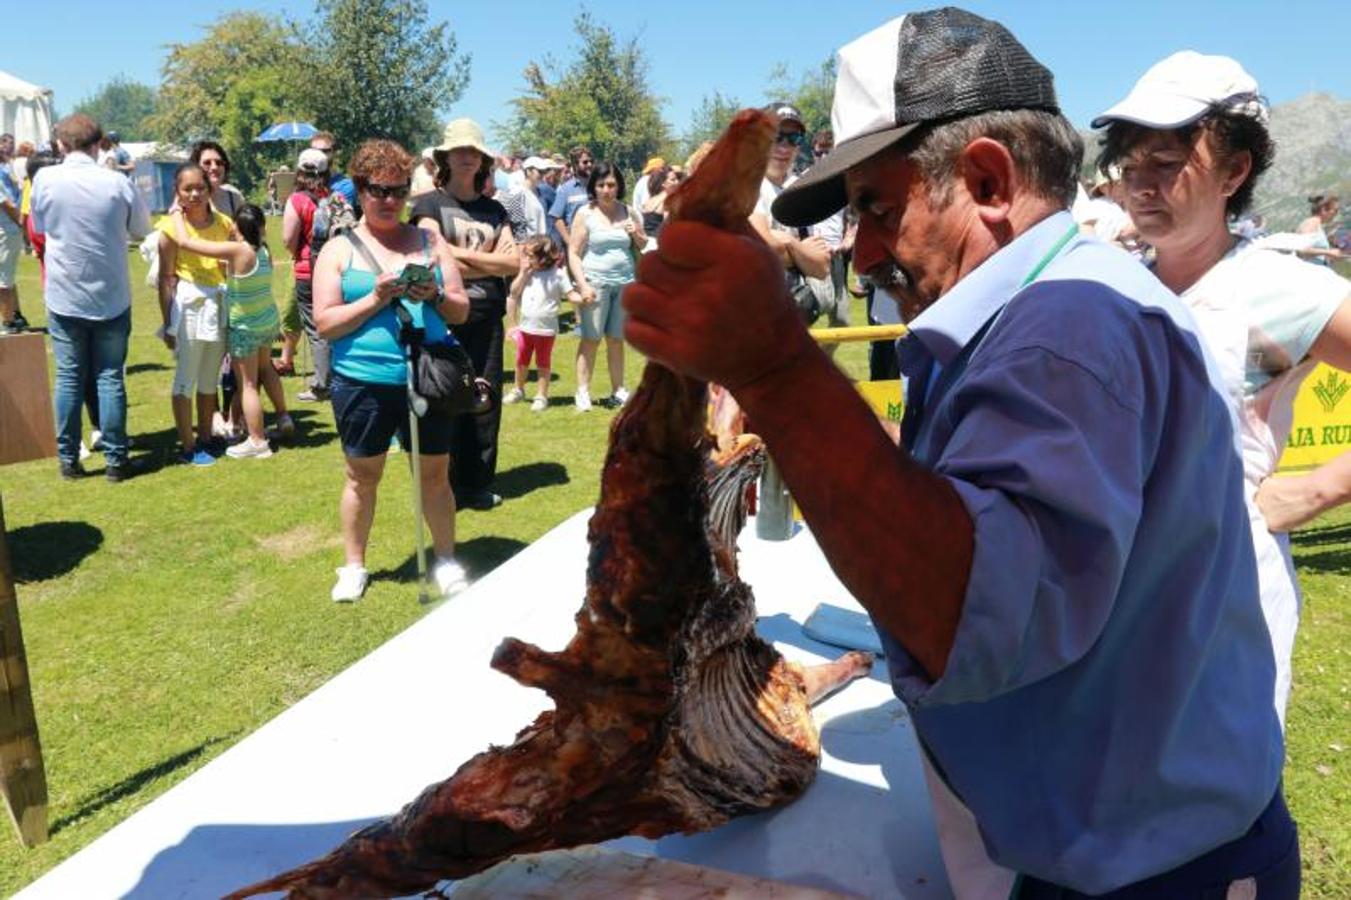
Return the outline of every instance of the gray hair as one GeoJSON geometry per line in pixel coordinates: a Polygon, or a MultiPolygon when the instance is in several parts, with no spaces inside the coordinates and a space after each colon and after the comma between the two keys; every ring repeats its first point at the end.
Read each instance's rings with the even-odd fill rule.
{"type": "Polygon", "coordinates": [[[958,158],[965,147],[974,140],[984,137],[996,140],[1008,149],[1018,170],[1034,194],[1068,207],[1075,199],[1078,175],[1084,152],[1082,139],[1063,115],[1043,110],[1024,109],[989,111],[925,127],[902,143],[901,147],[916,165],[927,184],[930,202],[940,210],[951,202],[958,158]]]}

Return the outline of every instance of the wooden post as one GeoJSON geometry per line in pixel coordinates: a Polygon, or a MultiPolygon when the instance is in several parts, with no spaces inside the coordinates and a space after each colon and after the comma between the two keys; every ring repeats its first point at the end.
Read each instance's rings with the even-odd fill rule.
{"type": "Polygon", "coordinates": [[[0,337],[0,465],[50,458],[56,456],[54,413],[48,377],[48,367],[45,334],[31,333],[0,337]]]}
{"type": "Polygon", "coordinates": [[[19,619],[12,564],[7,545],[2,502],[0,502],[0,793],[5,799],[12,819],[24,844],[30,848],[48,840],[47,806],[48,792],[19,619]]]}

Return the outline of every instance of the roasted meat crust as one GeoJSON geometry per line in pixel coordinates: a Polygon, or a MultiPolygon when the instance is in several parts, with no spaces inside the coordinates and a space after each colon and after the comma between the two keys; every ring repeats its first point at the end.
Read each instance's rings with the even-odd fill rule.
{"type": "MultiPolygon", "coordinates": [[[[569,847],[635,834],[651,838],[714,828],[732,817],[775,807],[796,798],[814,778],[821,750],[808,704],[822,691],[869,671],[867,654],[851,654],[822,672],[806,673],[756,636],[754,597],[736,573],[735,539],[746,519],[746,492],[764,464],[764,448],[755,440],[737,440],[735,452],[712,459],[713,442],[705,432],[706,385],[649,363],[638,388],[612,427],[599,502],[589,525],[587,592],[571,642],[559,653],[507,638],[494,653],[492,667],[549,694],[556,706],[521,731],[510,746],[494,747],[470,759],[448,780],[430,787],[392,819],[364,828],[325,858],[230,895],[237,898],[280,889],[302,898],[391,896],[429,889],[443,879],[465,877],[516,854],[569,847]]],[[[744,111],[672,202],[676,215],[739,230],[753,207],[776,125],[760,112],[744,111]]]]}

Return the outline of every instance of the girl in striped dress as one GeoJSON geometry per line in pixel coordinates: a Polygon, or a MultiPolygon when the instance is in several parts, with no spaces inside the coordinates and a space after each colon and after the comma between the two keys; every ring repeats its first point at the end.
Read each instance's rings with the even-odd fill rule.
{"type": "Polygon", "coordinates": [[[247,436],[244,441],[227,449],[226,454],[233,458],[265,458],[272,454],[264,429],[260,387],[267,393],[278,414],[278,431],[281,437],[290,437],[296,428],[287,411],[281,382],[270,362],[271,346],[280,333],[280,319],[272,294],[272,268],[269,249],[265,241],[265,220],[263,210],[250,203],[238,211],[234,222],[243,241],[212,242],[189,239],[178,216],[175,220],[179,246],[192,252],[225,260],[230,268],[227,289],[228,321],[228,347],[241,393],[247,436]]]}

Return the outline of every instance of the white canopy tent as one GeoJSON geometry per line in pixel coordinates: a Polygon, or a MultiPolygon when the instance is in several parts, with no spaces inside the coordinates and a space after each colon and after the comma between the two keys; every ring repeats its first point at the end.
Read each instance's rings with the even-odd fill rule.
{"type": "Polygon", "coordinates": [[[0,70],[0,133],[13,133],[17,144],[28,141],[38,144],[51,139],[52,115],[52,91],[26,82],[0,70]]]}

